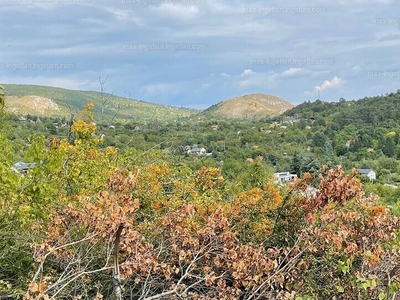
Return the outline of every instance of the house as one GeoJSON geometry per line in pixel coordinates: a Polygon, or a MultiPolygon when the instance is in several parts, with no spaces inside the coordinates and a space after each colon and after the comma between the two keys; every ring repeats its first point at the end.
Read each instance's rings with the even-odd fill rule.
{"type": "Polygon", "coordinates": [[[193,148],[189,150],[188,149],[188,154],[206,155],[204,154],[206,154],[206,149],[204,148],[193,148]]]}
{"type": "Polygon", "coordinates": [[[275,181],[277,183],[282,184],[288,182],[292,182],[296,179],[298,178],[296,174],[293,174],[289,172],[277,172],[279,173],[274,173],[275,181]]]}
{"type": "Polygon", "coordinates": [[[363,175],[367,176],[370,180],[371,181],[377,180],[376,179],[376,172],[371,169],[358,169],[359,174],[362,175],[363,175]]]}
{"type": "Polygon", "coordinates": [[[348,140],[345,145],[347,148],[351,148],[349,147],[354,144],[355,141],[353,140],[348,140]]]}
{"type": "Polygon", "coordinates": [[[292,116],[287,116],[283,121],[283,122],[288,123],[294,124],[292,123],[297,122],[300,120],[296,119],[296,117],[292,116]]]}
{"type": "Polygon", "coordinates": [[[33,168],[34,167],[36,163],[27,163],[19,161],[20,162],[15,163],[13,167],[11,168],[15,171],[22,174],[27,174],[28,170],[33,168]]]}

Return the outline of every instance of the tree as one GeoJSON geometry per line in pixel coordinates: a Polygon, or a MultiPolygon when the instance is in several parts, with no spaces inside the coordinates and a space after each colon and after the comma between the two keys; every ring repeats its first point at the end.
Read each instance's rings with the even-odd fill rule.
{"type": "Polygon", "coordinates": [[[317,158],[313,153],[302,153],[300,154],[295,154],[292,159],[291,168],[298,176],[302,176],[305,172],[312,174],[316,179],[318,175],[321,167],[321,164],[317,158]]]}
{"type": "Polygon", "coordinates": [[[395,297],[399,286],[397,270],[400,266],[399,248],[394,243],[399,221],[384,207],[376,205],[376,197],[364,197],[362,183],[353,174],[344,176],[342,169],[324,170],[318,191],[314,196],[305,193],[311,178],[306,172],[303,180],[296,181],[285,196],[272,182],[237,193],[232,201],[219,200],[215,202],[204,201],[198,191],[215,190],[213,200],[218,193],[218,185],[214,170],[202,169],[196,176],[192,185],[188,182],[174,182],[175,187],[190,184],[192,199],[181,199],[179,193],[170,196],[169,204],[160,207],[159,196],[146,204],[132,196],[135,189],[140,189],[140,177],[144,175],[149,185],[158,184],[161,173],[174,177],[168,170],[154,167],[154,174],[118,169],[110,173],[106,188],[94,196],[82,195],[77,198],[77,205],[70,204],[63,210],[59,210],[50,217],[51,222],[44,232],[46,238],[34,247],[37,270],[25,298],[32,299],[69,296],[110,297],[112,293],[120,298],[151,299],[176,299],[188,297],[195,299],[230,299],[245,298],[285,299],[301,296],[316,298],[337,297],[350,300],[359,295],[376,299],[383,297],[395,297]],[[142,219],[140,211],[147,205],[153,217],[142,219]],[[114,284],[110,277],[109,273],[113,274],[114,284]]]}
{"type": "Polygon", "coordinates": [[[261,187],[269,177],[270,179],[272,174],[269,174],[266,168],[265,164],[262,159],[261,161],[261,156],[255,158],[254,162],[251,162],[247,170],[244,172],[239,176],[239,180],[242,184],[245,189],[251,188],[254,187],[261,187]]]}
{"type": "MultiPolygon", "coordinates": [[[[400,252],[398,246],[386,248],[384,246],[387,242],[397,240],[394,234],[399,223],[399,219],[392,216],[387,208],[378,204],[376,195],[364,196],[362,183],[356,178],[357,172],[354,168],[352,174],[344,176],[341,167],[330,171],[325,168],[320,177],[321,181],[315,197],[304,197],[304,209],[310,211],[306,217],[308,224],[313,224],[317,226],[313,231],[317,240],[321,238],[314,249],[318,277],[315,277],[316,284],[321,284],[325,287],[332,286],[341,287],[336,290],[345,299],[352,299],[351,295],[361,297],[376,299],[394,299],[399,289],[400,252]],[[339,273],[334,275],[328,271],[331,263],[337,266],[339,273]],[[327,282],[321,281],[321,277],[329,280],[327,282]],[[323,258],[317,253],[324,253],[323,258]],[[326,272],[320,272],[326,268],[326,272]]],[[[325,298],[325,292],[321,290],[318,293],[320,297],[325,298]]],[[[297,187],[306,187],[303,182],[298,182],[297,187]]]]}
{"type": "Polygon", "coordinates": [[[386,136],[383,138],[382,145],[382,151],[385,155],[389,157],[393,157],[395,154],[396,149],[396,145],[392,137],[388,136],[386,136]]]}
{"type": "Polygon", "coordinates": [[[316,147],[324,147],[326,140],[325,136],[321,133],[316,133],[313,137],[313,146],[316,147]]]}
{"type": "Polygon", "coordinates": [[[324,118],[320,117],[318,118],[316,118],[315,122],[314,120],[314,125],[317,126],[326,126],[326,122],[325,122],[324,118]]]}
{"type": "MultiPolygon", "coordinates": [[[[150,140],[163,135],[176,138],[176,145],[186,145],[191,133],[177,126],[163,127],[158,133],[145,128],[135,132],[127,146],[117,141],[121,149],[112,148],[99,138],[98,128],[93,122],[93,107],[89,104],[77,118],[71,129],[71,141],[29,134],[36,130],[47,130],[44,124],[25,123],[1,113],[0,158],[0,298],[35,299],[63,298],[100,299],[183,299],[397,299],[399,287],[399,220],[391,212],[399,213],[396,195],[378,187],[364,192],[363,186],[355,172],[345,175],[341,168],[321,168],[319,160],[332,154],[332,163],[338,159],[331,151],[345,145],[347,140],[359,140],[360,144],[367,143],[368,135],[376,140],[372,146],[384,145],[385,137],[395,139],[396,127],[371,128],[356,124],[336,133],[331,146],[326,139],[323,146],[304,151],[313,141],[313,134],[317,129],[303,131],[288,125],[286,137],[253,129],[266,124],[251,122],[230,122],[222,136],[209,128],[209,122],[192,121],[193,143],[211,143],[214,136],[219,139],[214,146],[226,150],[214,156],[190,157],[175,156],[150,140]],[[271,161],[279,171],[295,170],[301,178],[284,186],[277,185],[272,179],[273,168],[267,169],[271,161]],[[10,169],[16,160],[36,161],[36,166],[24,177],[10,169]],[[250,133],[247,147],[241,148],[239,136],[250,133]],[[298,145],[301,136],[307,136],[306,144],[298,145]],[[380,200],[371,191],[383,194],[380,200]],[[386,202],[391,208],[381,205],[386,202]]],[[[397,180],[398,161],[373,151],[369,160],[357,161],[364,148],[357,153],[346,150],[341,162],[348,170],[353,166],[372,168],[379,174],[386,171],[388,180],[397,180]]],[[[306,110],[316,118],[329,115],[336,105],[318,103],[306,110]]],[[[115,129],[105,129],[105,140],[126,139],[125,126],[116,124],[115,129]]],[[[357,104],[349,101],[341,110],[352,110],[357,104]]],[[[344,115],[354,118],[353,112],[344,115]]],[[[42,119],[50,124],[50,119],[42,119]]]]}
{"type": "Polygon", "coordinates": [[[0,85],[0,111],[4,108],[5,104],[5,100],[4,87],[0,85]]]}

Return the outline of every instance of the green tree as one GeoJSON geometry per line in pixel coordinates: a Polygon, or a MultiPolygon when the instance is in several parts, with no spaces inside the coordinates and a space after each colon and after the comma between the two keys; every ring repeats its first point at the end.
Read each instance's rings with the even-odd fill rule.
{"type": "Polygon", "coordinates": [[[393,138],[389,136],[385,136],[383,139],[381,147],[382,151],[385,155],[389,157],[393,157],[395,154],[396,149],[396,145],[394,140],[393,138]]]}
{"type": "Polygon", "coordinates": [[[316,179],[317,179],[321,168],[321,164],[317,157],[312,153],[302,153],[300,154],[295,154],[292,159],[291,168],[298,176],[302,176],[306,172],[311,174],[315,180],[316,179]]]}
{"type": "Polygon", "coordinates": [[[244,189],[250,189],[256,187],[262,187],[268,179],[269,179],[273,176],[267,170],[265,163],[261,160],[257,158],[254,160],[255,161],[250,163],[250,165],[246,171],[241,174],[238,178],[240,180],[238,181],[242,183],[244,189]]]}
{"type": "Polygon", "coordinates": [[[324,147],[326,140],[325,136],[321,133],[318,132],[314,134],[313,138],[312,142],[313,140],[313,146],[316,147],[324,147]]]}

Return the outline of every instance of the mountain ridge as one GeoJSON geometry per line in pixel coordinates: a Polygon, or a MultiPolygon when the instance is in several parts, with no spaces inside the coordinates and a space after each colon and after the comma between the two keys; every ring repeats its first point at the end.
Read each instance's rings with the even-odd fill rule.
{"type": "Polygon", "coordinates": [[[112,94],[93,91],[73,90],[57,87],[20,84],[5,84],[6,104],[5,110],[20,115],[55,116],[61,116],[65,117],[71,114],[77,114],[90,100],[95,104],[94,113],[96,117],[101,116],[102,120],[109,120],[124,121],[131,120],[140,122],[156,119],[160,121],[169,121],[176,120],[182,117],[204,116],[233,119],[255,119],[267,116],[276,116],[281,114],[289,109],[294,107],[294,105],[279,97],[263,93],[248,94],[225,100],[213,105],[202,111],[195,109],[161,104],[140,100],[118,96],[112,94]]]}
{"type": "Polygon", "coordinates": [[[20,84],[4,84],[4,88],[6,96],[6,103],[5,110],[11,112],[18,114],[29,114],[41,116],[67,116],[72,113],[76,114],[86,105],[88,101],[92,101],[95,105],[94,112],[96,117],[101,114],[103,119],[109,120],[114,119],[118,121],[124,121],[128,120],[139,121],[143,121],[151,119],[155,119],[167,121],[175,120],[181,117],[188,117],[199,112],[199,110],[190,108],[171,106],[118,96],[107,93],[92,91],[73,90],[56,87],[20,84]]]}
{"type": "Polygon", "coordinates": [[[222,101],[210,107],[203,111],[205,114],[217,116],[222,116],[231,119],[248,119],[261,118],[267,116],[276,116],[281,114],[295,106],[289,102],[279,97],[273,95],[260,93],[255,93],[251,94],[248,94],[232,98],[222,101]]]}

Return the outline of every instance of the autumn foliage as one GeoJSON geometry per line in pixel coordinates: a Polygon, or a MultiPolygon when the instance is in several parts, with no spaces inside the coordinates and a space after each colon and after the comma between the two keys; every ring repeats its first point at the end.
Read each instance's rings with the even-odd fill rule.
{"type": "Polygon", "coordinates": [[[137,299],[291,299],[307,295],[319,299],[334,295],[341,299],[358,299],[359,295],[376,299],[394,295],[399,285],[399,249],[395,246],[398,221],[386,208],[378,205],[374,196],[365,197],[358,179],[351,175],[344,175],[342,169],[328,170],[321,176],[321,184],[315,196],[304,196],[303,190],[307,185],[307,180],[299,180],[285,192],[267,180],[262,187],[256,187],[238,194],[230,201],[219,200],[212,202],[207,195],[204,202],[199,201],[207,189],[215,189],[213,196],[223,197],[222,179],[216,169],[203,169],[183,182],[175,182],[170,178],[177,175],[163,162],[162,165],[146,168],[146,172],[157,172],[157,177],[139,170],[115,169],[109,173],[107,185],[95,195],[80,195],[76,202],[51,215],[44,241],[34,246],[38,271],[26,295],[26,299],[67,297],[67,295],[90,295],[109,298],[113,293],[110,274],[114,266],[112,256],[117,229],[123,227],[118,250],[122,296],[137,299]],[[154,210],[151,217],[139,198],[133,197],[143,186],[142,177],[156,196],[146,203],[154,210]],[[163,195],[163,187],[168,177],[176,188],[163,195]],[[185,190],[182,186],[190,189],[191,196],[183,197],[185,190]]]}
{"type": "MultiPolygon", "coordinates": [[[[271,178],[254,176],[243,185],[226,182],[219,168],[203,167],[197,170],[169,161],[157,152],[150,152],[143,156],[119,153],[112,147],[100,150],[91,113],[92,106],[88,105],[72,129],[76,138],[73,143],[55,139],[41,155],[54,166],[47,170],[52,198],[42,202],[43,210],[39,215],[30,215],[29,221],[24,224],[31,237],[30,249],[33,261],[23,299],[254,299],[396,299],[400,285],[399,221],[386,206],[380,205],[375,195],[365,195],[362,184],[355,173],[345,174],[340,167],[332,170],[324,169],[320,176],[320,183],[315,191],[310,189],[311,175],[307,173],[291,185],[284,187],[276,185],[271,178]]],[[[38,194],[34,199],[39,201],[44,194],[38,194]]]]}

